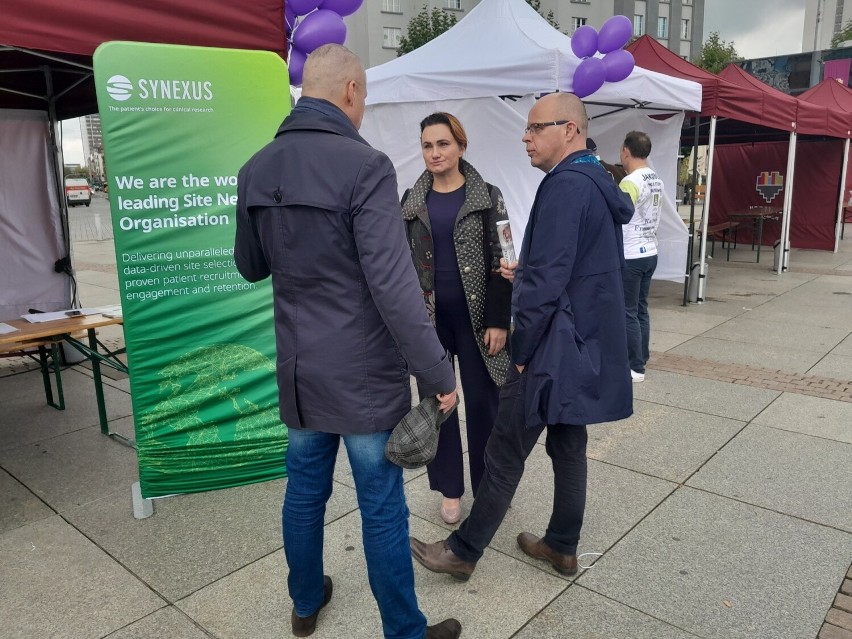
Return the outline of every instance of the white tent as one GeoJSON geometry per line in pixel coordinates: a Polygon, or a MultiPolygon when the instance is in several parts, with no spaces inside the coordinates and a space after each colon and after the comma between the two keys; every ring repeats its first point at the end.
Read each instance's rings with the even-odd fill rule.
{"type": "Polygon", "coordinates": [[[56,272],[55,263],[68,254],[56,186],[58,182],[55,174],[48,116],[44,111],[9,109],[0,109],[0,321],[16,319],[33,308],[45,311],[70,308],[72,299],[67,272],[56,272]]]}
{"type": "MultiPolygon", "coordinates": [[[[519,247],[531,203],[543,174],[530,166],[521,141],[526,115],[538,94],[557,91],[571,91],[573,74],[580,61],[571,51],[570,38],[556,30],[523,0],[484,0],[454,27],[412,53],[367,71],[368,88],[367,109],[360,133],[374,146],[387,153],[396,166],[401,194],[424,169],[419,146],[419,121],[434,111],[448,111],[460,118],[468,134],[469,144],[465,157],[480,171],[485,179],[501,188],[506,200],[516,243],[519,247]]],[[[615,163],[625,134],[634,129],[647,131],[654,142],[650,162],[666,184],[668,197],[658,238],[661,244],[657,278],[684,281],[688,233],[674,206],[680,132],[684,111],[701,110],[701,85],[636,68],[625,81],[607,84],[584,100],[591,119],[589,135],[595,139],[602,159],[615,163]]]]}

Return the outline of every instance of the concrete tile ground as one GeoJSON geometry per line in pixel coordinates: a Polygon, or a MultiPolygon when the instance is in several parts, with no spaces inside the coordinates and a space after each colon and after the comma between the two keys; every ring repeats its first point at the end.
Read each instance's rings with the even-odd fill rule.
{"type": "Polygon", "coordinates": [[[701,637],[734,639],[815,637],[852,557],[852,540],[850,534],[689,488],[680,488],[578,581],[582,586],[701,637]]]}
{"type": "Polygon", "coordinates": [[[157,638],[180,639],[207,639],[210,635],[199,627],[188,617],[177,608],[171,607],[162,608],[143,618],[109,635],[107,639],[150,639],[157,638]]]}
{"type": "Polygon", "coordinates": [[[569,637],[581,637],[585,639],[609,639],[613,637],[628,637],[632,639],[697,639],[698,635],[689,633],[615,601],[575,584],[561,595],[538,615],[517,635],[517,639],[563,639],[569,637]]]}
{"type": "Polygon", "coordinates": [[[52,517],[7,531],[0,538],[0,619],[3,637],[102,637],[166,605],[165,601],[135,576],[59,516],[52,517]]]}
{"type": "MultiPolygon", "coordinates": [[[[603,553],[584,557],[580,575],[569,580],[520,552],[514,537],[524,529],[540,534],[546,528],[552,497],[551,467],[542,442],[534,450],[512,507],[469,583],[461,584],[414,566],[420,606],[432,622],[453,614],[464,623],[464,638],[703,639],[815,639],[852,562],[851,480],[852,426],[852,370],[852,240],[845,241],[839,254],[793,250],[791,273],[771,274],[771,250],[756,265],[750,247],[739,247],[731,262],[712,260],[706,303],[682,307],[682,284],[655,281],[651,292],[652,349],[666,371],[650,366],[645,383],[635,385],[635,416],[618,423],[590,427],[588,504],[580,551],[603,553]],[[832,399],[808,396],[806,385],[789,382],[804,372],[834,389],[832,399]],[[766,369],[784,370],[789,383],[771,386],[766,369]]],[[[289,607],[280,526],[281,497],[287,480],[155,501],[155,516],[141,521],[131,517],[130,484],[137,475],[134,451],[99,434],[90,371],[80,364],[63,372],[69,406],[62,413],[44,405],[40,374],[24,361],[0,359],[0,637],[18,639],[262,638],[289,636],[289,607]]],[[[326,518],[326,569],[335,579],[335,597],[321,616],[316,638],[373,638],[381,635],[378,613],[369,591],[360,539],[360,518],[345,453],[341,453],[326,518]]],[[[73,210],[74,259],[84,305],[117,303],[117,277],[105,203],[96,198],[89,210],[73,210]]],[[[411,531],[427,541],[445,537],[451,529],[437,515],[438,500],[422,470],[405,472],[411,531]]],[[[111,429],[132,436],[130,383],[119,377],[105,380],[111,429]]],[[[119,345],[124,341],[119,327],[101,334],[102,341],[119,345]]]]}
{"type": "Polygon", "coordinates": [[[842,530],[852,531],[852,445],[802,434],[751,424],[709,461],[688,481],[688,485],[842,530]]]}
{"type": "Polygon", "coordinates": [[[852,404],[791,393],[784,393],[774,402],[755,418],[752,423],[801,433],[852,444],[852,404]]]}

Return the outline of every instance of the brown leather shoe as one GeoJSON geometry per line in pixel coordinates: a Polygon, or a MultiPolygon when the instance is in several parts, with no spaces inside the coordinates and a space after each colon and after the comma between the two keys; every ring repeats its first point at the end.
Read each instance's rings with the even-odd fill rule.
{"type": "Polygon", "coordinates": [[[458,620],[450,618],[443,621],[435,625],[427,627],[426,632],[425,639],[456,639],[460,636],[462,627],[458,620]]]}
{"type": "Polygon", "coordinates": [[[328,576],[324,576],[324,598],[323,602],[317,611],[308,617],[301,617],[297,615],[294,607],[291,616],[292,634],[298,637],[307,637],[313,634],[316,628],[319,612],[328,604],[332,597],[333,589],[332,579],[328,576]]]}
{"type": "Polygon", "coordinates": [[[468,581],[475,568],[476,564],[462,560],[451,550],[446,540],[428,544],[420,541],[412,536],[409,541],[413,557],[426,568],[434,572],[448,574],[459,581],[468,581]]]}
{"type": "Polygon", "coordinates": [[[521,532],[517,538],[517,542],[522,551],[527,555],[533,558],[548,561],[558,573],[568,576],[576,574],[578,569],[577,555],[569,555],[557,552],[551,548],[541,539],[527,532],[521,532]]]}

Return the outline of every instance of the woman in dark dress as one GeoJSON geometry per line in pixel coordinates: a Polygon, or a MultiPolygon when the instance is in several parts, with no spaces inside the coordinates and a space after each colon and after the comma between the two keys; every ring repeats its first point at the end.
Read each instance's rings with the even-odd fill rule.
{"type": "MultiPolygon", "coordinates": [[[[403,214],[409,243],[426,304],[442,344],[458,363],[464,400],[471,488],[475,495],[484,470],[484,448],[496,418],[499,386],[504,382],[509,363],[506,347],[511,311],[511,284],[500,276],[499,268],[502,255],[496,222],[508,220],[505,204],[499,189],[487,183],[463,157],[468,140],[461,124],[452,114],[438,112],[421,121],[421,147],[426,169],[403,197],[403,214]]],[[[436,458],[427,468],[431,488],[442,494],[441,517],[448,523],[457,523],[461,514],[460,499],[464,492],[463,458],[457,410],[442,426],[436,458]]]]}

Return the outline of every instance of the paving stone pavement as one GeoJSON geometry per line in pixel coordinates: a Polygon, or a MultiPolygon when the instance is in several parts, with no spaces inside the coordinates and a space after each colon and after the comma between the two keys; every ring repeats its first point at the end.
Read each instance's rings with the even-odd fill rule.
{"type": "MultiPolygon", "coordinates": [[[[732,262],[711,262],[706,303],[682,307],[682,284],[655,281],[651,291],[652,357],[645,382],[634,385],[635,416],[621,422],[589,427],[589,499],[580,550],[585,568],[570,580],[522,554],[514,541],[518,531],[544,532],[552,501],[552,470],[542,442],[531,455],[512,508],[470,581],[463,585],[414,566],[419,602],[430,621],[452,615],[463,621],[463,639],[852,639],[852,278],[852,242],[849,238],[838,253],[793,250],[790,272],[777,276],[746,247],[732,251],[732,262]]],[[[152,518],[137,521],[132,515],[129,485],[138,478],[135,451],[100,434],[89,368],[79,364],[64,369],[67,409],[61,413],[44,405],[40,376],[31,361],[0,359],[0,602],[0,638],[82,638],[269,639],[289,636],[289,610],[280,525],[281,495],[287,480],[156,500],[152,518]]],[[[358,509],[345,453],[341,452],[325,520],[325,568],[335,579],[335,596],[322,614],[315,638],[375,638],[382,633],[365,572],[358,509]]],[[[96,199],[90,207],[71,210],[74,264],[84,306],[118,302],[117,274],[105,199],[96,199]]],[[[423,469],[404,473],[412,533],[433,541],[449,534],[423,469]]],[[[113,431],[134,435],[129,379],[106,370],[107,413],[113,431]]],[[[124,344],[120,328],[99,335],[111,348],[124,344]]]]}
{"type": "Polygon", "coordinates": [[[777,370],[771,370],[739,365],[721,363],[711,360],[653,352],[647,367],[652,369],[684,374],[697,377],[768,389],[848,402],[852,402],[852,369],[847,380],[836,379],[812,375],[796,375],[777,370]]]}

